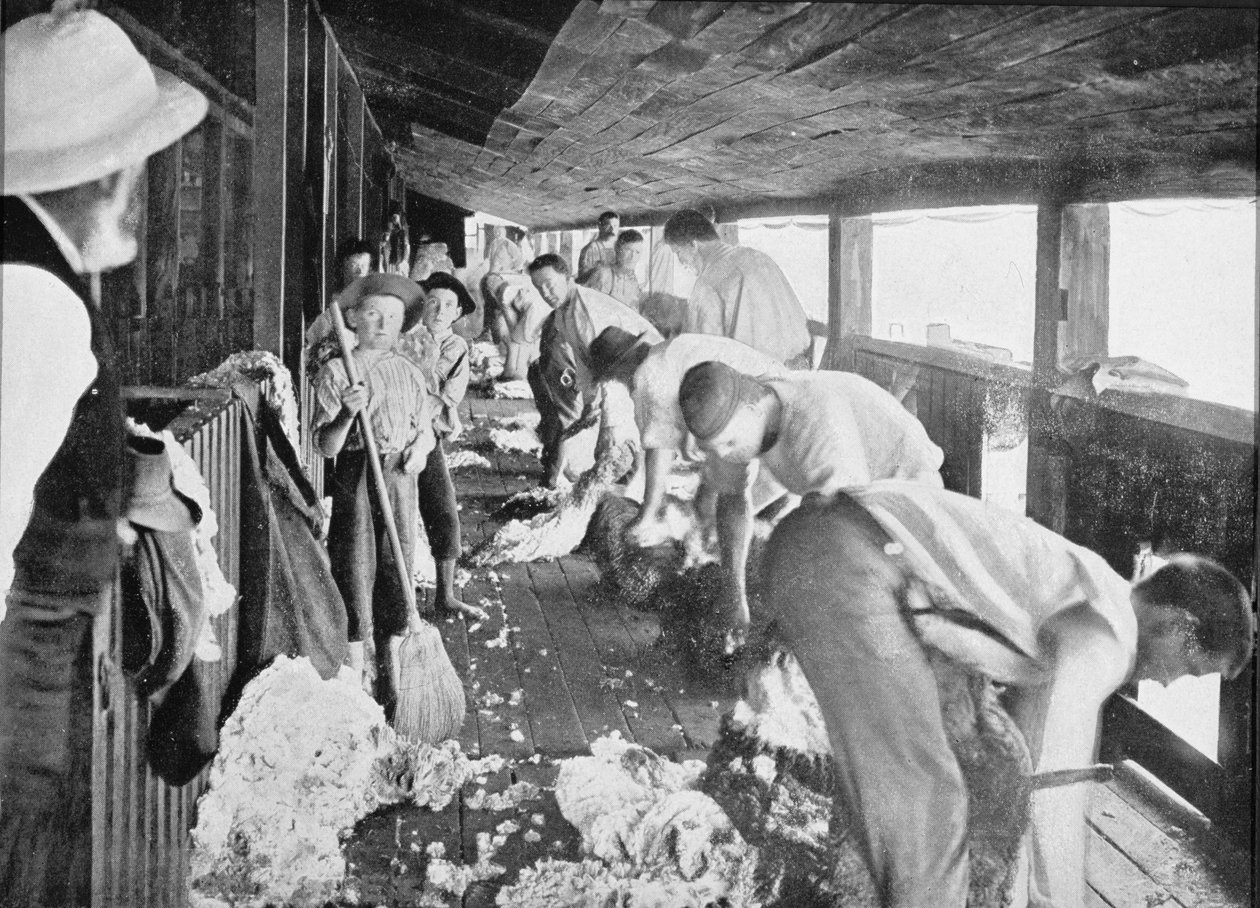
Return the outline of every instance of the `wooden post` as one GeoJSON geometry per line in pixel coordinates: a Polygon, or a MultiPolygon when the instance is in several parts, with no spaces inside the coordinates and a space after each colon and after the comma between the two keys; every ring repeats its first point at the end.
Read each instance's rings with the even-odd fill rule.
{"type": "Polygon", "coordinates": [[[1067,205],[1063,210],[1060,274],[1062,278],[1060,285],[1066,295],[1066,311],[1067,321],[1062,353],[1065,358],[1088,354],[1105,354],[1108,348],[1109,272],[1109,207],[1105,204],[1067,205]]]}
{"type": "Polygon", "coordinates": [[[834,214],[829,219],[829,317],[831,328],[829,346],[834,351],[831,366],[847,371],[855,369],[855,338],[872,336],[872,267],[873,225],[870,217],[842,218],[834,214]]]}
{"type": "Polygon", "coordinates": [[[364,140],[365,118],[365,100],[359,86],[351,81],[348,86],[346,131],[351,152],[351,159],[346,164],[354,167],[353,172],[347,173],[347,198],[344,205],[348,216],[342,229],[348,234],[363,235],[366,226],[364,217],[363,196],[364,172],[367,165],[364,140]]]}
{"type": "Polygon", "coordinates": [[[322,123],[323,137],[323,189],[321,230],[324,254],[325,290],[330,293],[337,285],[339,277],[335,272],[335,259],[338,236],[336,201],[338,88],[339,66],[337,47],[331,32],[324,28],[324,114],[322,123]]]}
{"type": "Polygon", "coordinates": [[[307,166],[307,129],[308,39],[308,3],[304,0],[286,0],[288,6],[286,96],[285,100],[287,123],[285,138],[286,150],[284,171],[285,193],[284,215],[286,224],[284,240],[283,361],[294,377],[302,379],[302,353],[306,323],[304,309],[309,291],[305,265],[306,234],[310,227],[305,211],[304,182],[307,166]]]}
{"type": "Polygon", "coordinates": [[[1066,527],[1067,482],[1070,465],[1067,457],[1054,453],[1050,427],[1047,419],[1049,392],[1058,382],[1059,334],[1061,321],[1064,315],[1060,281],[1061,246],[1064,205],[1054,200],[1039,205],[1037,213],[1037,236],[1033,366],[1034,383],[1030,394],[1029,445],[1026,490],[1026,509],[1028,516],[1058,533],[1063,533],[1066,527]]]}
{"type": "Polygon", "coordinates": [[[288,47],[288,0],[258,0],[255,6],[256,22],[256,99],[254,123],[253,194],[254,277],[255,301],[253,316],[254,348],[284,356],[285,242],[287,132],[288,114],[286,101],[288,74],[288,55],[282,50],[288,47]]]}

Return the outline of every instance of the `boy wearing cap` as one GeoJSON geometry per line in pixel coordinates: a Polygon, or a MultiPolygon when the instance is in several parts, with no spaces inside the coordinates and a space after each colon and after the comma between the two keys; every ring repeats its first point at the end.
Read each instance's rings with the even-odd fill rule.
{"type": "Polygon", "coordinates": [[[118,25],[101,14],[58,3],[53,12],[28,16],[4,31],[3,267],[0,292],[0,592],[7,591],[7,609],[0,630],[0,889],[6,905],[87,903],[91,886],[77,857],[91,820],[78,812],[89,800],[72,793],[89,782],[77,768],[91,767],[91,629],[115,577],[120,548],[117,530],[125,482],[123,414],[108,336],[83,276],[123,266],[136,256],[134,207],[148,157],[176,141],[204,117],[208,102],[198,90],[149,64],[118,25]]]}
{"type": "Polygon", "coordinates": [[[686,425],[708,457],[706,472],[717,491],[716,521],[721,559],[726,574],[728,606],[732,629],[727,642],[732,649],[741,642],[749,621],[745,573],[752,519],[751,487],[760,470],[765,470],[791,494],[828,496],[838,491],[866,485],[877,479],[902,478],[942,487],[939,471],[944,452],[930,440],[923,426],[890,394],[860,375],[841,372],[791,372],[780,378],[756,379],[742,374],[724,363],[708,361],[689,368],[682,380],[678,397],[686,425]]]}
{"type": "Polygon", "coordinates": [[[325,456],[338,458],[332,480],[333,504],[328,544],[333,577],[346,604],[352,667],[363,670],[365,634],[372,633],[377,655],[378,700],[390,711],[396,693],[385,689],[391,676],[388,659],[395,655],[405,632],[422,619],[410,613],[373,483],[357,414],[365,411],[374,435],[404,557],[404,575],[410,583],[417,511],[417,477],[434,446],[433,412],[426,372],[397,350],[401,334],[420,320],[421,287],[395,274],[371,274],[352,283],[342,294],[348,326],[354,330],[358,344],[352,352],[361,381],[351,385],[341,359],[329,360],[318,377],[312,427],[316,445],[325,456]]]}
{"type": "Polygon", "coordinates": [[[456,492],[444,454],[444,440],[458,435],[462,429],[457,410],[466,393],[470,371],[468,343],[452,330],[453,323],[474,311],[475,303],[462,282],[447,273],[433,272],[421,285],[425,295],[421,307],[421,323],[412,332],[426,331],[436,342],[438,351],[435,369],[436,393],[433,424],[436,441],[418,478],[418,505],[437,570],[435,598],[437,608],[465,615],[471,620],[482,620],[487,617],[484,611],[461,601],[456,594],[454,575],[457,560],[461,553],[461,533],[456,492]]]}

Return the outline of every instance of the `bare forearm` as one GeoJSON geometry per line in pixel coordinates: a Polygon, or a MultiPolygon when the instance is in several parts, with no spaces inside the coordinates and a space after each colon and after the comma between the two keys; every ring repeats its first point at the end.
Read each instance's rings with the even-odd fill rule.
{"type": "Polygon", "coordinates": [[[716,519],[720,557],[727,585],[728,603],[731,610],[729,617],[734,626],[747,626],[750,620],[747,603],[745,571],[751,532],[752,513],[748,493],[744,491],[740,493],[724,493],[719,495],[716,505],[716,519]]]}
{"type": "Polygon", "coordinates": [[[644,457],[645,479],[644,499],[640,511],[641,517],[651,520],[657,517],[661,508],[666,490],[673,459],[673,450],[664,448],[647,448],[644,457]]]}
{"type": "Polygon", "coordinates": [[[326,424],[316,431],[315,436],[316,446],[320,453],[328,457],[336,456],[344,446],[354,419],[354,415],[343,409],[338,414],[331,422],[326,424]]]}

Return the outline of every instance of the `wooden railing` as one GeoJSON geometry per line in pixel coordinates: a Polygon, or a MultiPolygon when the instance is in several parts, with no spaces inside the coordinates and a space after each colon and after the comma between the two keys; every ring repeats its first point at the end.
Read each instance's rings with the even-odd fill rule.
{"type": "Polygon", "coordinates": [[[947,488],[977,497],[981,495],[982,460],[986,434],[1018,434],[1027,430],[1028,395],[1032,380],[1031,371],[940,348],[862,338],[857,341],[854,352],[855,371],[889,390],[896,387],[907,395],[903,401],[925,426],[930,437],[946,452],[941,472],[947,488]]]}
{"type": "MultiPolygon", "coordinates": [[[[146,745],[151,706],[139,696],[121,670],[121,611],[116,591],[110,614],[98,619],[94,700],[92,804],[92,908],[133,908],[139,906],[182,908],[187,904],[187,867],[195,805],[208,780],[208,769],[183,787],[172,787],[157,777],[149,766],[146,745]]],[[[179,391],[157,396],[150,390],[130,397],[148,400],[150,413],[160,413],[175,398],[194,402],[167,426],[194,460],[207,484],[220,529],[214,543],[224,575],[235,586],[239,581],[242,405],[225,391],[179,391]]],[[[234,606],[211,622],[223,654],[214,674],[213,692],[217,701],[233,671],[237,632],[237,610],[234,606]]]]}
{"type": "MultiPolygon", "coordinates": [[[[945,349],[859,338],[852,340],[855,370],[888,389],[912,376],[907,404],[946,453],[942,474],[947,488],[980,497],[985,431],[1003,430],[1034,429],[1043,448],[1037,461],[1030,455],[1027,511],[1051,523],[1068,538],[1101,554],[1121,574],[1129,577],[1139,543],[1151,543],[1157,551],[1192,551],[1217,559],[1255,592],[1256,415],[1239,409],[1191,399],[1109,391],[1098,397],[1072,400],[1070,411],[1050,407],[1051,388],[1035,387],[1031,371],[945,349]],[[1037,473],[1054,472],[1053,482],[1037,473]]],[[[1221,685],[1218,754],[1216,761],[1201,754],[1137,705],[1135,688],[1126,688],[1110,701],[1104,715],[1103,756],[1109,760],[1131,759],[1148,769],[1227,832],[1249,835],[1252,819],[1251,781],[1255,756],[1254,673],[1250,667],[1238,678],[1221,685]]]]}

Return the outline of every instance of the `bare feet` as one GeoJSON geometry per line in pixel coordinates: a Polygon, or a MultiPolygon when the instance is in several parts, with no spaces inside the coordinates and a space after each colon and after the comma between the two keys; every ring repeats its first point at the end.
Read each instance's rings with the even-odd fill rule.
{"type": "Polygon", "coordinates": [[[470,622],[482,621],[487,620],[489,616],[483,609],[470,605],[452,597],[448,597],[437,601],[437,610],[463,615],[470,622]]]}

